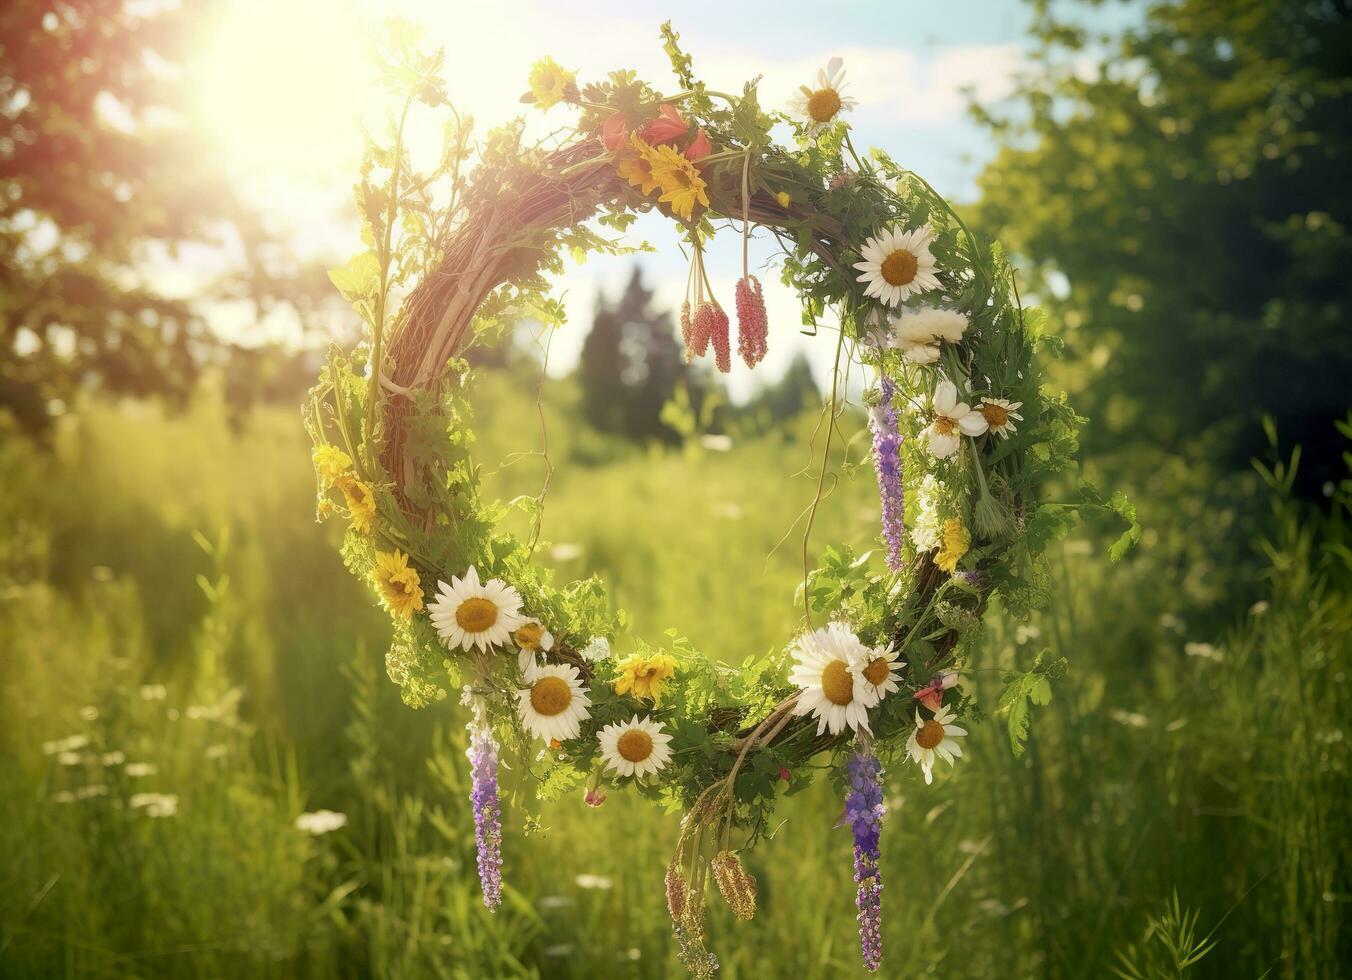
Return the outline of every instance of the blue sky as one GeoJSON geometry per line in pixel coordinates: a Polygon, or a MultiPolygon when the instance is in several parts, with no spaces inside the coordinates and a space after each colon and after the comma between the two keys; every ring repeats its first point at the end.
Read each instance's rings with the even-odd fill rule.
{"type": "MultiPolygon", "coordinates": [[[[300,252],[337,264],[361,249],[350,197],[362,140],[356,119],[378,120],[384,102],[362,71],[363,49],[382,17],[398,12],[422,26],[427,46],[446,46],[448,87],[453,101],[486,128],[521,112],[520,97],[531,63],[546,53],[586,80],[616,68],[631,68],[658,87],[675,87],[657,34],[662,20],[671,19],[700,77],[713,87],[736,92],[748,78],[762,74],[761,103],[780,106],[832,56],[844,57],[849,93],[861,102],[851,119],[856,145],[880,145],[958,202],[974,196],[973,178],[994,150],[986,135],[966,119],[961,88],[973,87],[984,102],[1007,94],[1027,48],[1028,6],[1016,0],[965,0],[949,3],[669,3],[422,2],[406,0],[235,0],[222,23],[213,25],[188,81],[201,90],[202,119],[219,143],[221,159],[245,194],[264,207],[300,252]]],[[[828,337],[801,338],[797,299],[777,282],[767,242],[753,252],[771,313],[771,354],[754,374],[736,366],[728,382],[735,397],[744,397],[759,381],[776,378],[798,348],[808,351],[820,380],[827,374],[832,346],[828,337]]],[[[551,339],[551,369],[564,372],[573,366],[592,314],[597,288],[616,293],[627,278],[634,259],[595,259],[566,273],[558,282],[571,322],[551,339]]],[[[632,231],[658,248],[640,259],[661,306],[679,307],[686,272],[673,229],[659,216],[646,216],[632,231]]],[[[283,313],[256,323],[246,305],[211,307],[208,314],[219,329],[245,342],[296,338],[296,324],[283,313]]],[[[725,233],[709,252],[709,272],[726,306],[740,270],[738,235],[725,233]]],[[[187,261],[159,273],[187,294],[218,260],[191,252],[187,261]]],[[[565,105],[532,119],[540,133],[567,123],[565,105]]],[[[1116,4],[1093,16],[1104,23],[1122,19],[1116,4]]]]}

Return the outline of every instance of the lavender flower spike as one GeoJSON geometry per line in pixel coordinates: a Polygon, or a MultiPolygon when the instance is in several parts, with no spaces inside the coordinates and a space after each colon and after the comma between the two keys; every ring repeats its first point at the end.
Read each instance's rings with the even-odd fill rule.
{"type": "Polygon", "coordinates": [[[902,547],[905,532],[904,517],[905,502],[902,481],[901,441],[896,410],[892,403],[896,387],[890,379],[883,375],[880,380],[881,402],[871,413],[871,426],[873,438],[873,452],[880,492],[883,535],[887,544],[887,565],[895,572],[902,568],[902,547]]]}
{"type": "Polygon", "coordinates": [[[497,774],[498,762],[497,751],[498,747],[481,709],[481,704],[476,703],[474,721],[469,725],[471,736],[467,754],[471,762],[472,774],[471,799],[474,813],[478,868],[484,904],[491,911],[495,911],[501,903],[502,834],[497,774]]]}
{"type": "Polygon", "coordinates": [[[881,908],[880,830],[885,811],[883,800],[881,763],[871,750],[863,749],[850,758],[846,765],[848,787],[842,823],[848,823],[852,830],[854,839],[854,863],[861,951],[865,968],[871,972],[878,971],[882,957],[881,908]]]}

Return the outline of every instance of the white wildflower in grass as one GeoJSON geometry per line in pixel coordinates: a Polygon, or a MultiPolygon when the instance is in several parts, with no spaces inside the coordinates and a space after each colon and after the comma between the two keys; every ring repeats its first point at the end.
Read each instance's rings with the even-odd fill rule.
{"type": "Polygon", "coordinates": [[[877,299],[888,307],[895,307],[914,295],[941,287],[936,275],[936,261],[930,250],[933,239],[933,231],[928,224],[919,228],[907,230],[898,225],[868,239],[861,249],[861,261],[853,265],[860,273],[856,281],[866,284],[865,295],[877,299]]]}
{"type": "Polygon", "coordinates": [[[82,720],[88,722],[96,721],[99,717],[99,709],[94,706],[85,706],[80,709],[79,715],[82,720]]]}
{"type": "Polygon", "coordinates": [[[332,832],[345,827],[349,821],[345,814],[326,809],[322,809],[317,811],[300,813],[293,824],[297,829],[309,834],[317,836],[332,832]]]}
{"type": "Polygon", "coordinates": [[[581,557],[586,552],[582,544],[573,542],[562,542],[553,546],[549,552],[551,560],[560,563],[571,561],[581,557]]]}
{"type": "Polygon", "coordinates": [[[57,755],[61,753],[74,751],[86,747],[89,743],[89,738],[82,734],[76,734],[63,739],[44,742],[42,748],[44,755],[57,755]]]}
{"type": "Polygon", "coordinates": [[[477,570],[471,565],[463,578],[452,576],[450,584],[438,580],[438,594],[428,607],[431,620],[442,640],[451,649],[458,647],[467,651],[473,646],[484,652],[491,646],[502,646],[508,642],[512,633],[526,621],[520,613],[522,601],[516,589],[500,579],[491,579],[481,584],[477,570]]]}
{"type": "Polygon", "coordinates": [[[73,792],[66,790],[55,792],[50,798],[52,802],[64,804],[74,802],[76,797],[73,792]]]}
{"type": "Polygon", "coordinates": [[[987,432],[988,424],[981,412],[973,409],[967,403],[958,401],[956,386],[945,378],[938,383],[931,401],[932,421],[924,432],[931,454],[940,459],[948,459],[957,453],[962,434],[973,438],[987,432]]]}
{"type": "Polygon", "coordinates": [[[57,761],[60,765],[67,766],[75,766],[81,764],[84,757],[78,752],[69,751],[67,752],[62,752],[57,755],[57,761]]]}
{"type": "Polygon", "coordinates": [[[138,793],[131,796],[129,803],[133,809],[143,809],[151,818],[171,817],[177,814],[179,801],[177,796],[172,794],[150,793],[138,793]]]}
{"type": "Polygon", "coordinates": [[[142,699],[146,701],[163,701],[167,695],[167,690],[165,686],[160,684],[146,685],[141,686],[139,692],[142,699]]]}
{"type": "Polygon", "coordinates": [[[94,784],[78,788],[74,794],[76,798],[81,800],[102,797],[108,795],[108,786],[101,784],[94,784]]]}
{"type": "Polygon", "coordinates": [[[715,452],[727,452],[731,451],[734,445],[732,437],[724,434],[705,434],[700,437],[700,444],[705,450],[715,452]]]}
{"type": "Polygon", "coordinates": [[[125,775],[134,778],[139,778],[156,775],[158,771],[158,767],[150,763],[129,763],[124,766],[123,771],[125,775]]]}
{"type": "Polygon", "coordinates": [[[204,754],[207,759],[212,760],[218,760],[228,756],[229,748],[226,744],[217,743],[207,747],[204,754]]]}
{"type": "Polygon", "coordinates": [[[103,754],[100,758],[101,765],[105,767],[112,767],[120,765],[125,761],[125,754],[120,751],[111,751],[103,754]]]}
{"type": "Polygon", "coordinates": [[[878,703],[876,689],[863,677],[863,668],[873,660],[873,654],[844,623],[832,622],[825,627],[800,635],[793,647],[794,666],[789,681],[798,686],[801,692],[793,710],[794,715],[813,714],[818,720],[818,735],[829,731],[833,736],[848,728],[854,731],[870,731],[867,710],[878,703]]]}
{"type": "Polygon", "coordinates": [[[609,890],[613,885],[612,879],[605,876],[585,873],[575,876],[575,882],[579,888],[592,890],[609,890]]]}
{"type": "Polygon", "coordinates": [[[915,727],[907,742],[907,755],[921,766],[926,783],[932,783],[932,772],[936,758],[942,758],[952,765],[955,758],[961,757],[963,753],[961,745],[957,740],[967,735],[966,730],[951,723],[957,718],[948,708],[941,706],[930,720],[923,720],[918,709],[915,713],[915,727]]]}

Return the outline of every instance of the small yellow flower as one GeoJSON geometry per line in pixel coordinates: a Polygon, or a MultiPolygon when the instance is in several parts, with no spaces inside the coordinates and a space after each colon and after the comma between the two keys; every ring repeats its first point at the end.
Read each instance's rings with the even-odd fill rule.
{"type": "Polygon", "coordinates": [[[370,533],[376,510],[376,506],[372,489],[366,484],[350,474],[339,478],[335,484],[342,493],[346,502],[353,527],[362,533],[370,533]]]}
{"type": "Polygon", "coordinates": [[[659,200],[670,205],[673,213],[687,220],[691,218],[696,204],[709,207],[706,181],[694,163],[672,147],[664,145],[654,149],[658,159],[652,163],[652,173],[659,181],[663,192],[659,200]]]}
{"type": "Polygon", "coordinates": [[[315,448],[312,455],[313,462],[322,485],[326,487],[332,486],[339,478],[350,470],[352,466],[352,459],[343,451],[332,445],[326,444],[315,448]]]}
{"type": "Polygon", "coordinates": [[[619,674],[614,683],[614,689],[618,695],[631,694],[635,697],[651,699],[654,705],[659,704],[662,691],[666,683],[675,675],[676,659],[668,654],[657,653],[648,655],[634,654],[626,658],[618,664],[619,674]]]}
{"type": "Polygon", "coordinates": [[[396,550],[392,552],[377,552],[374,577],[387,607],[392,614],[405,620],[409,619],[413,612],[423,608],[423,592],[420,586],[420,577],[417,570],[408,566],[408,555],[396,550]]]}
{"type": "Polygon", "coordinates": [[[322,497],[317,500],[316,509],[316,521],[324,521],[332,514],[334,507],[332,501],[325,497],[322,497]]]}
{"type": "Polygon", "coordinates": [[[658,158],[657,152],[635,133],[631,137],[632,149],[624,148],[618,156],[616,166],[618,174],[647,196],[660,186],[660,181],[654,173],[654,164],[658,158]]]}
{"type": "Polygon", "coordinates": [[[574,73],[566,71],[551,58],[545,57],[533,65],[529,78],[530,89],[535,97],[537,106],[542,109],[547,109],[566,98],[570,89],[576,89],[576,82],[574,73]]]}
{"type": "Polygon", "coordinates": [[[776,193],[775,198],[780,207],[786,209],[791,205],[792,201],[791,195],[787,192],[781,191],[776,193]]]}
{"type": "Polygon", "coordinates": [[[970,534],[958,518],[951,518],[944,522],[942,536],[942,546],[934,561],[937,567],[951,574],[955,571],[957,563],[967,553],[971,542],[970,534]]]}

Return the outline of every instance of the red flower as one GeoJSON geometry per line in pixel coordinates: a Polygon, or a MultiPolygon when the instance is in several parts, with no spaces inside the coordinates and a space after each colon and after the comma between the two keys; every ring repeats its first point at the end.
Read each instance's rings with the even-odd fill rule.
{"type": "Polygon", "coordinates": [[[607,149],[613,153],[629,142],[629,136],[624,115],[620,112],[615,112],[602,123],[601,134],[602,140],[607,149]]]}
{"type": "Polygon", "coordinates": [[[699,129],[694,139],[683,153],[691,162],[697,162],[709,155],[712,150],[711,142],[703,129],[699,129]]]}
{"type": "Polygon", "coordinates": [[[784,781],[790,781],[791,777],[791,773],[789,769],[785,767],[781,767],[779,771],[779,778],[784,781]]]}
{"type": "Polygon", "coordinates": [[[651,145],[671,142],[688,133],[689,125],[680,115],[674,106],[668,103],[662,105],[659,116],[645,124],[640,131],[641,138],[651,145]]]}

